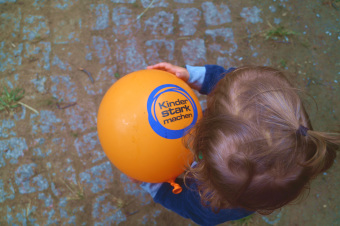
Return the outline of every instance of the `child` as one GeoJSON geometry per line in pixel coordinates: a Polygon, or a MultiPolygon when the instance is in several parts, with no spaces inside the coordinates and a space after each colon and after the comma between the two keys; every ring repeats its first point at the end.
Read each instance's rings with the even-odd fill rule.
{"type": "Polygon", "coordinates": [[[190,218],[196,223],[202,225],[215,225],[231,220],[236,220],[257,212],[267,214],[295,200],[305,189],[313,178],[331,167],[336,156],[335,152],[340,146],[340,135],[336,133],[330,133],[318,132],[313,130],[307,114],[298,95],[298,90],[291,85],[282,72],[272,68],[255,66],[225,69],[219,66],[209,65],[202,67],[187,66],[186,69],[166,63],[160,63],[147,68],[168,71],[186,82],[193,88],[198,90],[203,94],[208,94],[207,107],[203,117],[190,132],[189,146],[195,157],[195,162],[188,171],[186,175],[182,193],[176,195],[172,193],[172,187],[167,183],[153,184],[144,182],[141,186],[148,191],[156,202],[186,218],[190,218]]]}

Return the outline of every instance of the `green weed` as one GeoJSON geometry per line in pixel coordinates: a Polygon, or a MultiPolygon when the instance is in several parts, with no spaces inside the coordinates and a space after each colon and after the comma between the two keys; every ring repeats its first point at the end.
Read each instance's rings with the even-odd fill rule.
{"type": "Polygon", "coordinates": [[[300,42],[301,45],[306,48],[309,48],[311,45],[307,39],[302,39],[300,42]]]}
{"type": "Polygon", "coordinates": [[[39,112],[33,108],[27,105],[20,101],[23,98],[25,93],[24,89],[20,88],[15,88],[11,90],[7,90],[9,89],[5,86],[3,86],[3,90],[0,97],[0,111],[5,110],[9,113],[13,111],[13,110],[21,105],[29,109],[34,112],[34,113],[39,114],[39,112]]]}
{"type": "Polygon", "coordinates": [[[117,210],[115,211],[119,211],[118,210],[126,207],[135,201],[135,198],[132,199],[126,202],[120,198],[118,198],[114,196],[111,194],[110,194],[112,198],[112,199],[117,207],[117,210]]]}
{"type": "Polygon", "coordinates": [[[74,195],[70,197],[67,197],[67,200],[81,200],[85,198],[85,195],[84,190],[82,185],[78,180],[77,185],[74,184],[70,186],[63,180],[62,181],[65,185],[71,192],[74,195]]]}
{"type": "Polygon", "coordinates": [[[241,219],[234,221],[233,222],[237,223],[237,225],[245,226],[249,226],[252,225],[252,219],[253,215],[254,214],[250,215],[241,219]]]}
{"type": "Polygon", "coordinates": [[[281,59],[280,62],[279,62],[281,67],[284,68],[287,66],[287,61],[283,59],[281,59]]]}
{"type": "Polygon", "coordinates": [[[136,8],[140,8],[140,5],[136,2],[135,2],[131,5],[136,8]]]}
{"type": "Polygon", "coordinates": [[[46,100],[46,105],[49,106],[50,106],[56,103],[57,102],[57,98],[53,97],[50,98],[46,100]]]}
{"type": "Polygon", "coordinates": [[[114,75],[116,79],[117,77],[117,79],[121,77],[120,76],[119,73],[115,73],[114,75]]]}
{"type": "Polygon", "coordinates": [[[289,36],[296,35],[297,33],[291,30],[287,29],[282,26],[278,26],[280,27],[272,27],[267,31],[266,31],[264,35],[266,40],[270,39],[277,40],[279,38],[287,37],[289,36]]]}
{"type": "Polygon", "coordinates": [[[30,208],[31,206],[31,201],[30,199],[28,205],[27,203],[26,212],[26,217],[29,217],[32,212],[30,208]]]}
{"type": "Polygon", "coordinates": [[[39,104],[39,106],[44,106],[42,107],[48,106],[52,106],[52,105],[57,103],[58,102],[57,98],[51,96],[38,102],[39,104]]]}
{"type": "Polygon", "coordinates": [[[91,127],[90,130],[92,131],[96,131],[97,129],[97,127],[93,126],[95,127],[91,127]]]}
{"type": "Polygon", "coordinates": [[[79,134],[77,133],[75,133],[71,132],[72,136],[76,138],[77,138],[79,134]]]}

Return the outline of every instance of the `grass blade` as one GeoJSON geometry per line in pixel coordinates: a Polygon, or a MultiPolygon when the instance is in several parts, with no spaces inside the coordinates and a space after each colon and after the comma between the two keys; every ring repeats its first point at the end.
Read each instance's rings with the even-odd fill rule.
{"type": "Polygon", "coordinates": [[[18,103],[25,107],[29,109],[35,113],[39,115],[39,112],[35,109],[19,101],[18,102],[18,103]]]}

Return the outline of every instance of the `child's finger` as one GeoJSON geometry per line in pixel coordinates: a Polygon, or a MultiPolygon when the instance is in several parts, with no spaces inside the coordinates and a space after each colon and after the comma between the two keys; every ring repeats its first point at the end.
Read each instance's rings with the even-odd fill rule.
{"type": "Polygon", "coordinates": [[[153,65],[147,67],[147,69],[158,69],[168,71],[172,73],[174,73],[174,66],[172,64],[164,62],[163,62],[153,65]]]}
{"type": "Polygon", "coordinates": [[[185,81],[187,81],[189,77],[189,75],[186,69],[178,66],[176,66],[166,62],[163,62],[153,65],[147,67],[147,69],[156,69],[165,71],[173,74],[177,77],[185,81]]]}
{"type": "Polygon", "coordinates": [[[159,69],[161,67],[161,63],[158,63],[158,64],[147,66],[147,69],[159,69]]]}

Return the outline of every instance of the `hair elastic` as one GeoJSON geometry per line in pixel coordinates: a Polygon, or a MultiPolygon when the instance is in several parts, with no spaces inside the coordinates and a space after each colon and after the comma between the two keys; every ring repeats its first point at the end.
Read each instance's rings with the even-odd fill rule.
{"type": "Polygon", "coordinates": [[[308,128],[303,126],[304,125],[300,125],[297,131],[297,133],[302,135],[305,136],[307,135],[307,131],[310,130],[308,128]]]}

